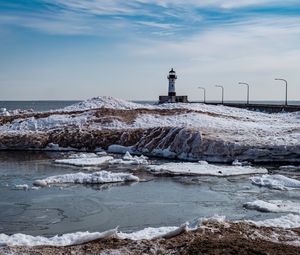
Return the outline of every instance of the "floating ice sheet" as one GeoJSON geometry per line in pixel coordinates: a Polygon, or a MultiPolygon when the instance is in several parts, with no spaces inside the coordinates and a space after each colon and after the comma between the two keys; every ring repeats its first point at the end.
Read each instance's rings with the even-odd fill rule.
{"type": "Polygon", "coordinates": [[[261,221],[246,221],[254,224],[258,226],[272,227],[289,228],[299,228],[300,226],[300,215],[290,214],[276,218],[263,220],[261,221]]]}
{"type": "Polygon", "coordinates": [[[55,163],[72,165],[77,166],[92,166],[104,164],[113,159],[113,157],[109,156],[98,157],[95,153],[93,157],[85,156],[87,157],[83,157],[81,156],[65,159],[59,159],[55,160],[55,163]]]}
{"type": "Polygon", "coordinates": [[[252,177],[250,178],[253,184],[273,189],[285,190],[292,189],[300,189],[300,181],[295,179],[290,178],[282,175],[270,175],[266,174],[268,175],[258,176],[252,177]]]}
{"type": "Polygon", "coordinates": [[[263,212],[276,212],[280,213],[282,212],[299,213],[300,215],[300,203],[296,203],[291,201],[275,200],[265,201],[259,200],[255,200],[257,201],[249,202],[245,203],[244,206],[245,207],[249,209],[255,210],[263,212]]]}
{"type": "Polygon", "coordinates": [[[88,173],[82,173],[82,172],[71,174],[59,175],[55,176],[51,176],[45,179],[41,180],[36,180],[33,184],[37,186],[43,186],[51,184],[73,183],[78,184],[98,184],[109,183],[122,182],[139,181],[138,177],[131,174],[123,173],[114,173],[106,171],[98,171],[100,172],[88,173]]]}
{"type": "Polygon", "coordinates": [[[257,168],[249,166],[235,166],[217,165],[209,164],[205,161],[201,161],[197,163],[167,163],[160,165],[148,165],[149,170],[153,172],[158,174],[163,173],[178,175],[203,175],[222,176],[245,175],[251,174],[268,173],[267,169],[263,168],[257,168]]]}

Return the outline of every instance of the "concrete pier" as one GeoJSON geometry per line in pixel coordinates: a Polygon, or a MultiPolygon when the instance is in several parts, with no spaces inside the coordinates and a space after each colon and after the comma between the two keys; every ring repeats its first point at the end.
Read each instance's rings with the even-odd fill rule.
{"type": "MultiPolygon", "coordinates": [[[[268,113],[287,112],[293,112],[300,111],[300,105],[283,105],[263,104],[252,104],[232,103],[226,103],[226,102],[223,104],[225,106],[240,108],[256,111],[266,112],[268,113]]],[[[223,105],[221,104],[222,103],[211,102],[206,102],[206,104],[213,105],[223,105]]],[[[191,103],[195,103],[197,102],[193,102],[191,103]]]]}

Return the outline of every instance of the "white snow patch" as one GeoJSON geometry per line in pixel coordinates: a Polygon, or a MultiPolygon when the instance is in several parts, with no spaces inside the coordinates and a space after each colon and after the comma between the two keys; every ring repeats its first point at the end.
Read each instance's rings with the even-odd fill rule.
{"type": "Polygon", "coordinates": [[[260,200],[256,200],[256,201],[244,203],[244,207],[251,209],[263,212],[277,212],[279,213],[284,212],[299,213],[300,215],[300,203],[298,203],[290,201],[276,200],[264,201],[260,200]]]}
{"type": "Polygon", "coordinates": [[[148,167],[152,172],[157,173],[163,173],[183,175],[202,175],[223,176],[244,175],[248,174],[252,174],[267,173],[267,169],[263,168],[256,168],[248,166],[228,166],[224,165],[221,166],[217,165],[209,164],[205,161],[201,161],[197,163],[167,163],[160,165],[149,165],[148,167]]]}
{"type": "Polygon", "coordinates": [[[268,174],[260,177],[258,176],[251,177],[250,179],[252,182],[252,183],[256,185],[274,189],[284,190],[295,189],[300,189],[300,181],[281,175],[268,175],[268,174]]]}
{"type": "Polygon", "coordinates": [[[83,154],[87,157],[79,157],[64,159],[58,159],[54,161],[55,163],[72,165],[77,166],[92,166],[104,164],[108,162],[114,158],[110,156],[108,156],[98,157],[95,153],[95,156],[88,156],[88,154],[83,154]]]}
{"type": "Polygon", "coordinates": [[[145,106],[143,105],[134,103],[119,99],[109,96],[103,96],[99,97],[95,97],[66,107],[61,110],[66,111],[76,111],[92,109],[101,108],[122,109],[130,109],[145,108],[145,106]]]}
{"type": "Polygon", "coordinates": [[[49,130],[55,128],[67,127],[68,126],[83,127],[88,121],[91,117],[89,113],[82,113],[84,114],[74,115],[75,116],[64,114],[66,115],[56,115],[54,114],[44,118],[37,118],[33,117],[22,119],[18,119],[14,120],[10,123],[0,126],[0,131],[4,132],[5,131],[16,131],[20,132],[33,131],[44,131],[49,130]]]}
{"type": "Polygon", "coordinates": [[[47,178],[42,180],[38,180],[34,182],[34,185],[39,186],[37,185],[42,184],[41,186],[45,186],[45,182],[47,185],[52,184],[72,183],[79,184],[100,184],[107,183],[124,182],[139,181],[138,177],[131,174],[123,173],[114,173],[106,171],[98,171],[100,172],[88,173],[82,173],[82,172],[70,174],[51,176],[47,178]]]}

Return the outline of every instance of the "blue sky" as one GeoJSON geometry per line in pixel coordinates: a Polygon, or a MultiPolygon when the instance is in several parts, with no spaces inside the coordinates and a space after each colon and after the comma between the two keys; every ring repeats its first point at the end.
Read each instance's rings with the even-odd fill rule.
{"type": "Polygon", "coordinates": [[[280,100],[284,98],[284,86],[273,78],[286,78],[289,83],[289,99],[294,100],[300,99],[299,67],[300,63],[300,2],[292,0],[279,1],[271,0],[231,0],[227,1],[215,0],[138,0],[132,1],[110,0],[12,0],[8,1],[0,0],[0,100],[63,99],[84,99],[95,96],[108,95],[124,99],[139,100],[155,100],[161,94],[167,94],[167,73],[172,66],[177,71],[178,77],[176,88],[178,94],[187,94],[193,100],[201,100],[201,91],[196,88],[200,86],[207,87],[207,99],[216,100],[220,98],[220,90],[213,85],[218,84],[225,86],[225,99],[245,99],[245,87],[236,85],[239,81],[250,83],[251,99],[262,100],[280,100]]]}

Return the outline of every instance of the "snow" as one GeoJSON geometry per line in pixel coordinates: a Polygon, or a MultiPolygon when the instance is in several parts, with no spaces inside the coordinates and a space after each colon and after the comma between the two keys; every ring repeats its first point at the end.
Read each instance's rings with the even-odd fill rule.
{"type": "Polygon", "coordinates": [[[22,133],[26,131],[46,131],[54,128],[71,126],[74,127],[83,127],[91,117],[89,113],[84,113],[77,115],[56,115],[54,114],[47,117],[41,118],[37,118],[33,117],[22,119],[18,119],[14,120],[10,123],[0,126],[0,131],[4,132],[9,131],[18,131],[22,133]]]}
{"type": "Polygon", "coordinates": [[[48,238],[41,236],[36,236],[36,237],[19,233],[10,236],[5,234],[0,234],[0,246],[36,246],[40,245],[59,246],[63,246],[79,244],[98,239],[103,238],[111,237],[112,236],[116,236],[117,229],[112,229],[102,233],[98,232],[91,233],[87,232],[80,232],[64,234],[60,236],[56,236],[48,238]]]}
{"type": "Polygon", "coordinates": [[[248,174],[252,174],[267,173],[267,169],[263,168],[256,168],[248,166],[235,166],[217,165],[209,164],[205,161],[200,161],[196,163],[167,163],[159,165],[148,165],[148,169],[154,173],[165,173],[177,175],[202,175],[223,176],[244,175],[248,174]]]}
{"type": "Polygon", "coordinates": [[[95,97],[66,107],[61,110],[66,111],[78,111],[91,109],[102,108],[123,109],[131,109],[144,108],[144,105],[134,103],[119,99],[109,96],[103,96],[101,97],[95,97]]]}
{"type": "Polygon", "coordinates": [[[276,212],[280,213],[285,212],[297,213],[300,214],[300,203],[296,203],[291,201],[275,200],[265,201],[259,200],[255,200],[257,201],[249,202],[245,203],[244,205],[247,209],[251,209],[263,212],[276,212]]]}
{"type": "Polygon", "coordinates": [[[254,224],[258,226],[271,227],[290,228],[299,228],[300,226],[300,215],[290,214],[276,218],[263,220],[261,221],[246,221],[254,224]]]}
{"type": "MultiPolygon", "coordinates": [[[[299,113],[279,114],[268,114],[223,106],[208,105],[202,104],[179,104],[145,105],[133,103],[107,96],[94,98],[72,105],[60,110],[67,113],[60,115],[53,112],[49,117],[43,118],[36,118],[18,119],[10,123],[0,126],[0,132],[7,131],[27,132],[34,131],[46,131],[53,128],[72,126],[81,128],[87,125],[91,128],[101,129],[105,128],[110,129],[124,129],[165,127],[184,127],[196,129],[209,136],[215,136],[220,138],[225,141],[241,144],[255,145],[255,147],[266,145],[284,145],[299,145],[300,135],[300,131],[299,126],[300,122],[299,113]],[[131,123],[126,123],[112,117],[112,122],[93,122],[95,116],[90,112],[68,114],[69,111],[75,111],[93,109],[103,107],[117,109],[126,109],[131,110],[141,108],[154,109],[152,110],[182,109],[191,110],[195,112],[168,115],[150,114],[139,114],[137,118],[131,123]]],[[[115,146],[109,149],[115,152],[122,149],[115,146]]],[[[121,153],[126,153],[125,148],[121,153]]]]}
{"type": "Polygon", "coordinates": [[[76,183],[74,184],[102,184],[107,183],[124,182],[139,181],[139,178],[131,174],[123,173],[114,173],[107,171],[97,171],[99,172],[89,173],[81,173],[83,172],[62,175],[52,176],[42,180],[38,180],[34,181],[34,185],[39,186],[45,186],[51,184],[76,183]]]}
{"type": "Polygon", "coordinates": [[[294,189],[300,189],[300,181],[295,179],[290,178],[282,175],[276,174],[278,175],[267,175],[251,177],[250,179],[254,185],[256,185],[273,189],[285,190],[294,189]]]}
{"type": "Polygon", "coordinates": [[[79,155],[78,157],[65,159],[58,159],[53,162],[60,164],[65,164],[77,166],[92,166],[99,165],[107,163],[114,158],[110,156],[104,156],[100,157],[95,154],[94,155],[94,156],[86,154],[82,154],[85,156],[79,155]]]}
{"type": "Polygon", "coordinates": [[[0,108],[0,116],[10,116],[11,115],[9,111],[8,112],[6,108],[0,108]]]}

